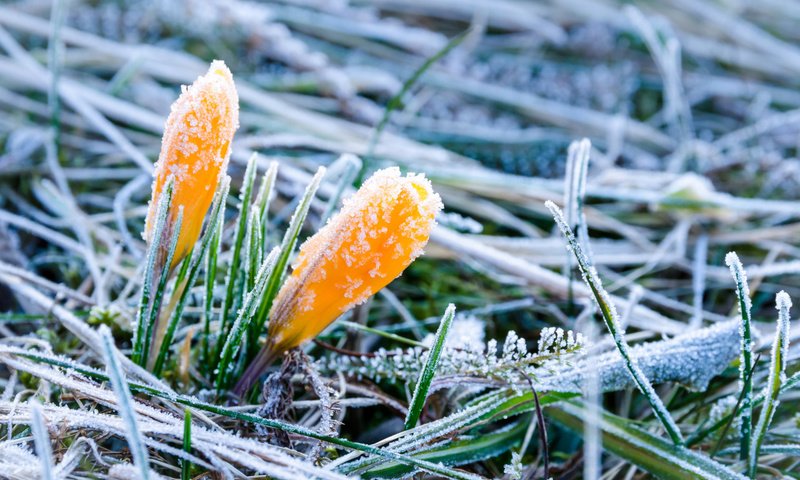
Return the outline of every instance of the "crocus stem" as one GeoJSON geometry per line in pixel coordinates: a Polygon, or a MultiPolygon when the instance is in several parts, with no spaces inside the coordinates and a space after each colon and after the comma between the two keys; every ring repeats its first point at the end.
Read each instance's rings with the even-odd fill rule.
{"type": "Polygon", "coordinates": [[[243,398],[256,382],[266,369],[275,359],[277,355],[272,349],[266,345],[253,360],[247,368],[237,383],[233,391],[235,397],[243,398]]]}
{"type": "Polygon", "coordinates": [[[187,285],[187,279],[183,278],[176,286],[166,307],[161,309],[158,313],[158,319],[154,328],[147,364],[148,369],[152,369],[161,347],[170,318],[176,307],[187,285]]]}

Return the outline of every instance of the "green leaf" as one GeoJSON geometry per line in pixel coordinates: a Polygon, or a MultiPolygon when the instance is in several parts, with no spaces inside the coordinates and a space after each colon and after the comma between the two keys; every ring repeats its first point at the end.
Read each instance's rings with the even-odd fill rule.
{"type": "Polygon", "coordinates": [[[741,320],[740,380],[742,395],[740,439],[740,459],[747,459],[752,445],[752,375],[747,374],[753,367],[753,353],[751,327],[751,306],[750,293],[746,273],[736,253],[730,251],[726,256],[725,260],[736,283],[736,290],[741,320]]]}
{"type": "Polygon", "coordinates": [[[236,319],[231,328],[220,354],[216,385],[217,390],[220,394],[227,384],[230,376],[229,369],[232,359],[242,344],[243,336],[253,318],[259,300],[262,296],[267,284],[267,280],[275,267],[277,258],[280,250],[276,247],[267,257],[260,267],[253,289],[248,293],[236,319]]]}
{"type": "MultiPolygon", "coordinates": [[[[184,408],[184,427],[183,448],[184,452],[190,454],[192,442],[191,437],[191,423],[192,417],[190,408],[184,408]]],[[[187,458],[181,461],[181,480],[190,480],[192,463],[187,458]]]]}
{"type": "Polygon", "coordinates": [[[440,356],[444,346],[447,334],[455,316],[455,305],[449,304],[439,326],[433,346],[429,352],[427,360],[417,382],[412,398],[408,413],[405,420],[405,429],[407,430],[416,426],[427,398],[427,394],[434,376],[440,356]]]}
{"type": "Polygon", "coordinates": [[[770,367],[764,399],[764,404],[753,435],[754,439],[748,455],[748,471],[751,478],[756,478],[758,460],[761,446],[773,417],[777,403],[782,381],[785,376],[789,343],[789,325],[790,321],[789,310],[792,304],[790,297],[785,291],[780,291],[776,296],[776,307],[779,311],[776,332],[771,353],[770,367]]]}
{"type": "MultiPolygon", "coordinates": [[[[676,445],[632,425],[630,421],[604,411],[596,420],[599,424],[604,449],[661,479],[668,480],[710,479],[721,480],[741,480],[747,478],[742,475],[713,460],[706,456],[685,447],[676,445]]],[[[590,415],[585,405],[576,399],[561,403],[546,410],[546,416],[579,435],[583,434],[583,423],[590,415]]]]}
{"type": "Polygon", "coordinates": [[[154,286],[153,284],[157,275],[157,259],[160,255],[161,239],[166,225],[174,183],[170,177],[157,201],[155,221],[152,232],[152,241],[148,247],[146,257],[145,269],[143,273],[143,282],[139,305],[137,309],[136,328],[134,333],[132,359],[135,363],[142,364],[145,347],[145,343],[149,340],[146,335],[150,318],[149,314],[152,307],[151,298],[154,286]]]}
{"type": "Polygon", "coordinates": [[[134,463],[140,470],[141,479],[145,480],[149,479],[149,455],[136,419],[130,387],[124,376],[118,356],[118,352],[114,344],[110,331],[106,325],[101,325],[99,332],[102,340],[104,357],[106,365],[107,377],[106,381],[110,381],[117,398],[117,403],[116,407],[126,426],[125,433],[134,463]]]}
{"type": "MultiPolygon", "coordinates": [[[[507,451],[521,442],[527,427],[526,422],[519,422],[509,428],[504,428],[491,433],[466,436],[454,442],[450,442],[444,447],[440,447],[414,454],[413,458],[449,466],[458,466],[483,461],[497,456],[507,451]]],[[[406,465],[394,461],[367,471],[361,474],[361,478],[397,478],[406,476],[414,470],[406,465]]]]}
{"type": "MultiPolygon", "coordinates": [[[[202,402],[191,396],[176,394],[135,382],[128,382],[131,391],[148,395],[193,408],[238,420],[281,430],[288,433],[318,440],[349,449],[380,457],[390,461],[396,461],[447,478],[462,480],[482,480],[484,478],[470,473],[455,470],[430,462],[370,445],[341,438],[322,434],[302,426],[265,418],[239,410],[219,406],[202,402]]],[[[33,361],[63,368],[101,382],[109,382],[109,376],[91,367],[81,365],[50,355],[27,351],[19,348],[0,345],[0,352],[16,355],[33,361]]]]}
{"type": "MultiPolygon", "coordinates": [[[[300,231],[308,213],[311,203],[326,171],[324,167],[320,167],[305,191],[291,219],[280,246],[280,253],[275,266],[270,275],[250,331],[252,342],[256,340],[265,327],[269,311],[282,283],[283,278],[288,266],[290,257],[294,250],[300,231]]],[[[252,347],[251,352],[256,353],[256,349],[252,347]]]]}
{"type": "Polygon", "coordinates": [[[683,444],[682,435],[676,423],[649,381],[640,368],[635,358],[631,355],[629,346],[624,338],[624,332],[620,326],[615,307],[610,297],[603,287],[598,275],[584,254],[581,246],[575,237],[570,227],[566,222],[560,209],[551,201],[546,201],[545,205],[551,212],[556,222],[566,239],[568,246],[576,258],[577,264],[585,282],[590,289],[600,312],[621,356],[625,362],[629,373],[640,391],[647,399],[654,413],[675,445],[683,444]]]}
{"type": "MultiPolygon", "coordinates": [[[[242,275],[247,269],[241,265],[241,256],[248,225],[250,207],[257,166],[256,162],[257,154],[253,153],[248,162],[240,194],[239,215],[234,236],[234,242],[231,248],[231,260],[227,270],[225,294],[220,312],[220,322],[219,339],[228,337],[230,311],[237,300],[235,294],[237,286],[241,287],[242,275]]],[[[217,346],[218,354],[222,345],[217,346]]],[[[219,354],[215,356],[219,358],[219,354]]]]}
{"type": "MultiPolygon", "coordinates": [[[[162,369],[171,345],[174,333],[179,323],[188,300],[191,288],[195,283],[209,247],[217,236],[217,231],[222,228],[224,204],[228,195],[229,179],[227,175],[220,184],[212,206],[212,212],[202,239],[199,253],[192,259],[190,264],[185,262],[184,265],[188,265],[188,275],[184,280],[180,274],[175,284],[184,285],[180,292],[180,296],[176,308],[172,313],[159,349],[158,355],[153,366],[153,375],[161,376],[162,369]]],[[[190,253],[189,258],[193,257],[190,253]]]]}

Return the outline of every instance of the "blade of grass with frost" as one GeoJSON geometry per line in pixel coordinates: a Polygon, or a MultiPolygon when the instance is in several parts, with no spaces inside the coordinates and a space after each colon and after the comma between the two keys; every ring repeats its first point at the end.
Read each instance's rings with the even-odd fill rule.
{"type": "Polygon", "coordinates": [[[50,438],[43,417],[42,408],[37,400],[31,400],[29,404],[31,419],[31,430],[34,440],[35,451],[40,463],[42,473],[41,480],[54,480],[55,477],[53,473],[54,467],[50,438]]]}
{"type": "MultiPolygon", "coordinates": [[[[445,446],[440,446],[415,453],[412,457],[443,465],[454,466],[470,464],[486,460],[502,454],[519,444],[527,426],[525,421],[515,423],[511,428],[503,428],[495,432],[468,437],[464,439],[450,442],[445,446]]],[[[398,462],[393,461],[361,473],[360,478],[406,478],[412,473],[413,469],[398,462]]]]}
{"type": "Polygon", "coordinates": [[[295,248],[299,234],[307,216],[309,209],[326,171],[325,167],[320,167],[310,182],[293,214],[280,246],[280,254],[267,282],[267,285],[257,311],[255,321],[251,323],[250,336],[251,347],[249,352],[256,352],[257,339],[263,331],[273,302],[278,292],[289,263],[289,259],[295,248]]]}
{"type": "Polygon", "coordinates": [[[742,393],[741,423],[740,432],[740,459],[744,460],[748,458],[752,440],[752,376],[748,376],[747,372],[753,368],[752,351],[751,312],[751,303],[749,287],[747,281],[746,273],[736,253],[730,251],[726,256],[725,260],[730,270],[736,284],[736,291],[741,321],[741,332],[740,381],[740,389],[742,393]]]}
{"type": "MultiPolygon", "coordinates": [[[[145,367],[150,357],[150,348],[156,344],[156,337],[158,334],[158,323],[160,319],[160,311],[163,298],[171,270],[165,266],[171,265],[176,249],[181,232],[181,226],[183,218],[183,206],[180,205],[177,217],[174,223],[174,228],[168,246],[164,262],[165,268],[162,269],[158,284],[153,298],[152,307],[149,313],[150,316],[145,333],[145,341],[143,345],[141,365],[145,367]]],[[[179,283],[176,283],[176,288],[180,288],[179,283]]],[[[181,269],[185,274],[185,269],[181,269]]]]}
{"type": "Polygon", "coordinates": [[[756,478],[757,465],[761,447],[775,411],[779,403],[778,396],[785,373],[788,355],[790,319],[789,310],[792,305],[789,295],[784,291],[780,291],[776,296],[776,307],[779,312],[775,337],[772,347],[770,369],[765,394],[765,400],[753,436],[754,440],[750,448],[748,459],[748,471],[751,478],[756,478]]]}
{"type": "MultiPolygon", "coordinates": [[[[199,252],[196,256],[189,254],[186,260],[191,259],[190,263],[185,263],[188,267],[188,275],[185,279],[186,287],[182,289],[178,303],[171,315],[152,370],[154,375],[160,377],[167,356],[172,343],[175,331],[184,311],[187,302],[190,296],[191,286],[195,284],[201,267],[206,257],[209,247],[218,236],[218,230],[222,228],[223,219],[224,201],[228,196],[229,182],[229,177],[225,176],[218,188],[217,194],[212,206],[212,211],[207,224],[206,231],[203,235],[199,252]]],[[[180,284],[182,280],[180,276],[175,284],[180,284]]]]}
{"type": "Polygon", "coordinates": [[[220,354],[216,384],[217,392],[221,393],[228,382],[230,372],[228,371],[232,360],[242,343],[243,337],[249,324],[253,319],[258,303],[267,285],[267,281],[276,266],[276,262],[280,252],[279,248],[275,247],[266,258],[259,269],[254,288],[248,293],[236,319],[230,330],[220,354]]]}
{"type": "Polygon", "coordinates": [[[342,320],[337,323],[346,328],[376,335],[401,343],[417,347],[428,348],[424,343],[398,335],[384,331],[385,330],[365,326],[351,321],[342,320]]]}
{"type": "Polygon", "coordinates": [[[256,208],[258,209],[260,222],[262,227],[261,236],[263,240],[262,251],[262,256],[267,254],[268,250],[268,242],[266,240],[268,237],[268,219],[269,207],[273,196],[273,192],[278,170],[278,162],[272,161],[263,176],[261,185],[255,201],[256,208]]]}
{"type": "MultiPolygon", "coordinates": [[[[601,416],[599,425],[605,450],[650,473],[657,478],[668,480],[700,479],[705,480],[747,480],[744,476],[702,454],[679,445],[675,445],[632,424],[630,420],[616,416],[604,411],[601,416]]],[[[581,402],[574,400],[567,400],[546,410],[549,417],[578,435],[583,431],[583,422],[586,417],[586,408],[581,402]]]]}
{"type": "MultiPolygon", "coordinates": [[[[192,417],[190,409],[186,408],[184,411],[184,424],[183,449],[187,454],[191,454],[192,447],[191,432],[191,425],[192,417]]],[[[192,463],[187,459],[183,459],[181,462],[181,480],[191,480],[191,471],[192,463]]]]}
{"type": "Polygon", "coordinates": [[[149,456],[142,436],[139,430],[134,409],[132,405],[133,401],[129,387],[125,379],[117,356],[118,352],[114,344],[109,328],[105,325],[101,325],[99,331],[103,345],[107,376],[118,399],[117,409],[126,425],[125,435],[133,458],[133,464],[139,468],[142,480],[148,480],[150,471],[149,466],[149,456]]]}
{"type": "Polygon", "coordinates": [[[647,399],[655,415],[659,420],[675,445],[683,444],[683,438],[677,425],[648,380],[639,367],[636,359],[631,356],[628,345],[624,339],[624,333],[620,331],[615,306],[611,301],[595,271],[587,262],[583,252],[572,231],[566,223],[560,210],[552,201],[548,201],[544,204],[550,210],[567,241],[569,247],[574,255],[585,282],[591,290],[595,300],[620,354],[626,364],[627,368],[638,388],[647,399]]]}
{"type": "Polygon", "coordinates": [[[348,186],[352,184],[356,177],[363,167],[363,162],[357,156],[350,154],[343,154],[340,159],[346,161],[345,169],[341,175],[335,191],[328,200],[323,213],[320,218],[320,226],[324,225],[336,209],[344,191],[348,186]]]}
{"type": "Polygon", "coordinates": [[[455,315],[455,305],[449,304],[443,316],[432,347],[429,351],[428,357],[416,385],[405,421],[404,428],[407,430],[416,426],[428,395],[427,394],[436,371],[439,358],[444,347],[448,331],[455,315]]]}
{"type": "MultiPolygon", "coordinates": [[[[142,290],[139,305],[137,310],[136,329],[134,333],[132,360],[140,366],[143,359],[144,345],[150,317],[149,312],[151,305],[151,297],[153,288],[156,259],[159,254],[159,242],[152,242],[148,249],[146,259],[142,290]]],[[[156,223],[154,227],[154,238],[161,238],[166,224],[173,187],[173,182],[170,178],[158,202],[156,217],[156,223]]]]}
{"type": "Polygon", "coordinates": [[[200,369],[207,375],[211,370],[212,361],[210,347],[210,327],[213,315],[214,295],[214,288],[216,284],[218,254],[222,246],[222,233],[224,222],[226,205],[229,192],[230,178],[226,176],[224,189],[225,193],[220,199],[220,204],[219,223],[212,237],[211,245],[207,252],[205,261],[206,265],[205,276],[205,286],[203,312],[202,357],[203,361],[201,362],[200,369]]]}
{"type": "MultiPolygon", "coordinates": [[[[454,470],[434,463],[397,453],[371,445],[322,434],[302,426],[264,418],[260,416],[241,411],[202,402],[190,396],[177,395],[152,387],[131,381],[128,385],[135,392],[149,395],[160,398],[189,407],[227,417],[233,419],[284,431],[288,433],[323,441],[330,444],[376,456],[416,467],[422,470],[447,478],[459,480],[482,480],[484,478],[467,472],[454,470]]],[[[32,354],[20,349],[17,355],[54,366],[65,368],[101,382],[112,380],[110,373],[104,374],[95,369],[47,355],[32,354]]],[[[108,330],[104,325],[102,329],[108,330]]]]}
{"type": "MultiPolygon", "coordinates": [[[[402,432],[380,443],[388,443],[387,448],[399,453],[412,453],[427,445],[429,441],[438,438],[452,439],[457,433],[467,431],[477,426],[535,411],[536,407],[532,392],[518,394],[511,389],[494,391],[477,397],[469,402],[458,411],[450,415],[402,432]]],[[[384,458],[369,458],[356,460],[354,454],[349,454],[332,461],[330,467],[342,465],[345,473],[350,473],[374,467],[378,464],[387,462],[384,458]]],[[[540,406],[548,405],[577,395],[552,392],[539,396],[540,406]]]]}
{"type": "MultiPolygon", "coordinates": [[[[800,444],[776,444],[774,445],[762,445],[760,449],[760,454],[771,455],[788,455],[792,457],[800,458],[800,444]]],[[[731,455],[738,454],[738,447],[734,447],[721,450],[717,453],[720,455],[731,455]]]]}
{"type": "Polygon", "coordinates": [[[391,116],[392,112],[400,106],[403,98],[408,92],[417,82],[422,75],[440,59],[444,57],[464,40],[465,40],[473,29],[469,28],[451,39],[443,48],[430,57],[418,68],[413,73],[403,84],[399,92],[390,99],[379,122],[376,127],[368,145],[366,157],[372,157],[376,145],[391,116]]]}
{"type": "MultiPolygon", "coordinates": [[[[687,439],[687,445],[692,446],[696,445],[705,440],[708,436],[726,425],[731,419],[732,413],[724,416],[711,426],[699,430],[687,439]]],[[[800,372],[797,372],[782,383],[779,393],[779,395],[800,386],[800,372]]],[[[765,400],[765,395],[762,393],[753,400],[753,408],[760,406],[765,400]]],[[[724,449],[719,452],[727,451],[730,449],[724,449]]]]}
{"type": "Polygon", "coordinates": [[[236,289],[241,287],[242,273],[247,270],[240,265],[242,249],[248,224],[251,199],[257,169],[256,162],[257,154],[253,153],[248,161],[240,193],[239,216],[234,235],[234,242],[231,248],[231,258],[226,277],[226,289],[220,313],[220,320],[219,339],[225,338],[228,334],[229,322],[229,314],[237,300],[236,289]]]}
{"type": "Polygon", "coordinates": [[[257,211],[253,211],[251,214],[250,224],[248,226],[247,245],[247,276],[246,287],[248,291],[252,290],[255,282],[259,266],[262,260],[262,248],[264,243],[262,239],[262,227],[260,218],[257,211]]]}

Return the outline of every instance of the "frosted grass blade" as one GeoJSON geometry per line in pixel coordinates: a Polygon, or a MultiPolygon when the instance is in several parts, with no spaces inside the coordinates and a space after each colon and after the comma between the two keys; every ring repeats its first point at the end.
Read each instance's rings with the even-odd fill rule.
{"type": "Polygon", "coordinates": [[[304,223],[313,200],[326,171],[325,167],[320,167],[307,187],[291,219],[280,246],[280,253],[275,266],[269,277],[254,320],[250,329],[251,345],[250,352],[256,352],[255,344],[258,337],[264,330],[269,312],[275,297],[277,294],[289,264],[289,259],[293,252],[302,227],[304,223]]]}
{"type": "Polygon", "coordinates": [[[764,398],[764,404],[761,411],[760,416],[753,434],[753,440],[748,457],[748,470],[750,478],[756,478],[758,460],[762,443],[773,417],[775,410],[779,403],[778,396],[781,388],[782,380],[785,376],[788,355],[790,319],[789,310],[792,305],[789,295],[784,291],[780,291],[776,296],[776,307],[779,312],[775,337],[771,352],[770,368],[764,398]]]}
{"type": "MultiPolygon", "coordinates": [[[[160,248],[160,240],[151,243],[147,251],[143,282],[139,305],[137,310],[136,327],[134,332],[132,360],[141,365],[144,357],[145,342],[149,340],[145,334],[149,328],[150,312],[152,307],[151,298],[157,268],[156,263],[160,248]]],[[[156,219],[153,234],[153,239],[161,239],[166,225],[169,208],[174,182],[170,178],[158,201],[156,219]]]]}
{"type": "Polygon", "coordinates": [[[277,246],[266,258],[259,269],[254,288],[248,293],[221,351],[216,384],[217,392],[221,393],[228,382],[230,374],[229,369],[233,358],[241,346],[244,334],[253,318],[259,300],[262,296],[267,284],[267,280],[274,270],[280,252],[277,246]]]}
{"type": "Polygon", "coordinates": [[[747,460],[752,442],[752,375],[746,375],[753,367],[753,354],[751,324],[751,304],[750,293],[746,273],[736,253],[730,251],[726,256],[725,260],[730,270],[736,284],[736,291],[741,321],[741,346],[739,371],[740,375],[740,390],[742,394],[740,437],[740,459],[747,460]]]}
{"type": "MultiPolygon", "coordinates": [[[[181,291],[179,300],[175,309],[171,314],[168,325],[152,370],[155,375],[160,377],[163,366],[172,343],[172,339],[179,323],[190,295],[190,291],[196,280],[208,250],[214,239],[218,237],[218,230],[222,228],[224,204],[228,194],[229,181],[227,176],[220,185],[212,207],[212,212],[201,241],[200,249],[197,255],[190,254],[187,259],[191,258],[188,270],[188,275],[185,279],[185,287],[181,291]]],[[[176,283],[181,283],[180,277],[176,283]]]]}
{"type": "Polygon", "coordinates": [[[594,298],[620,354],[626,363],[627,368],[638,388],[647,399],[654,413],[661,423],[675,445],[683,444],[683,438],[678,427],[670,414],[646,377],[639,367],[634,357],[631,356],[629,347],[624,338],[624,333],[621,329],[615,307],[610,297],[604,289],[596,271],[588,263],[580,245],[576,239],[571,229],[566,223],[560,210],[552,201],[548,201],[544,204],[551,211],[558,226],[566,238],[568,246],[574,255],[585,282],[591,290],[594,298]]]}
{"type": "Polygon", "coordinates": [[[42,407],[36,399],[29,402],[31,417],[31,431],[34,439],[34,443],[36,454],[39,459],[42,471],[42,480],[54,480],[54,467],[50,438],[43,418],[42,407]]]}
{"type": "MultiPolygon", "coordinates": [[[[184,426],[183,449],[187,454],[191,454],[192,447],[191,432],[191,425],[192,417],[190,409],[186,408],[184,411],[184,426]]],[[[181,480],[190,480],[191,476],[191,469],[192,463],[187,459],[181,460],[181,480]]]]}
{"type": "Polygon", "coordinates": [[[240,194],[239,215],[234,235],[234,242],[231,248],[231,260],[227,270],[225,294],[220,313],[220,339],[227,337],[229,326],[229,318],[230,312],[236,302],[235,294],[237,287],[241,288],[242,274],[247,270],[241,266],[241,256],[248,223],[253,189],[257,167],[256,162],[257,154],[253,153],[248,162],[240,194]]]}
{"type": "MultiPolygon", "coordinates": [[[[633,427],[629,420],[611,414],[604,411],[599,419],[603,445],[606,450],[661,479],[668,480],[746,480],[744,476],[702,454],[682,446],[673,444],[640,428],[633,427]]],[[[547,413],[550,418],[577,434],[581,434],[583,430],[583,422],[587,415],[585,406],[577,400],[568,400],[548,409],[547,413]]]]}
{"type": "Polygon", "coordinates": [[[424,367],[417,382],[403,427],[407,430],[416,426],[428,395],[427,394],[436,371],[437,365],[444,346],[449,329],[455,316],[455,306],[451,303],[447,308],[442,319],[435,338],[433,346],[430,350],[424,367]]]}
{"type": "Polygon", "coordinates": [[[135,412],[132,405],[133,401],[128,383],[125,378],[117,355],[119,354],[113,343],[110,331],[106,325],[102,325],[99,330],[103,345],[107,376],[118,399],[117,410],[127,426],[125,434],[133,459],[134,464],[139,468],[141,479],[148,480],[150,471],[149,466],[149,456],[137,423],[135,412]]]}

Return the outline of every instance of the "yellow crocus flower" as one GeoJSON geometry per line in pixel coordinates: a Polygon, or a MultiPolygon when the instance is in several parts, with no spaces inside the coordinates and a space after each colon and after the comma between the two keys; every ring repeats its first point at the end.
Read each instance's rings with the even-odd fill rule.
{"type": "Polygon", "coordinates": [[[435,216],[442,208],[441,199],[432,189],[429,181],[423,175],[411,174],[403,177],[398,167],[380,170],[368,179],[352,197],[345,201],[342,210],[320,230],[302,245],[291,275],[284,284],[275,299],[270,313],[267,344],[246,371],[235,390],[239,395],[244,394],[276,356],[316,336],[339,316],[361,303],[400,275],[423,251],[435,222],[435,216]]]}
{"type": "Polygon", "coordinates": [[[177,219],[179,208],[184,210],[175,252],[169,268],[173,269],[190,251],[198,239],[203,222],[211,203],[220,177],[226,171],[234,133],[238,127],[238,97],[231,73],[223,61],[213,61],[206,75],[200,77],[189,87],[183,86],[181,95],[172,106],[165,127],[159,159],[155,167],[152,195],[145,225],[144,237],[148,244],[170,238],[173,232],[170,227],[177,219]],[[164,239],[152,239],[158,200],[162,190],[171,177],[174,183],[172,196],[164,239]]]}

